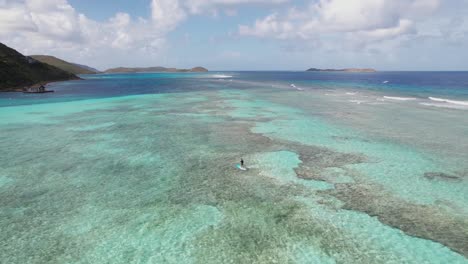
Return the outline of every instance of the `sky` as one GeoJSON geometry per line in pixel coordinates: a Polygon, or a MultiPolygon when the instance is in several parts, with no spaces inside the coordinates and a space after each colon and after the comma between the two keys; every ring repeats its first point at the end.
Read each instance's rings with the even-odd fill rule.
{"type": "Polygon", "coordinates": [[[308,68],[347,68],[351,67],[374,68],[380,70],[468,70],[468,0],[130,0],[0,0],[0,41],[26,55],[45,54],[104,70],[111,67],[160,66],[184,68],[203,66],[211,70],[304,70],[308,68]]]}

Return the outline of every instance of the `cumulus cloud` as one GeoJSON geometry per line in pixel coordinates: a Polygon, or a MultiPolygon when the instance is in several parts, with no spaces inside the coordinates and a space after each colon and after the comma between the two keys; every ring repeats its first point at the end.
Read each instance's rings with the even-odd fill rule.
{"type": "Polygon", "coordinates": [[[160,29],[165,30],[171,30],[175,28],[178,24],[186,18],[185,12],[182,8],[178,0],[152,0],[151,6],[152,8],[152,18],[160,29]]]}
{"type": "Polygon", "coordinates": [[[322,0],[310,3],[308,7],[302,9],[292,8],[282,15],[275,13],[262,19],[257,19],[253,26],[239,25],[239,34],[265,38],[288,39],[314,39],[333,36],[341,36],[349,40],[354,37],[360,41],[366,40],[375,41],[395,38],[403,35],[416,33],[415,22],[425,16],[436,10],[439,5],[439,0],[322,0]]]}
{"type": "Polygon", "coordinates": [[[126,58],[130,58],[135,63],[157,64],[163,57],[163,52],[167,47],[166,35],[174,30],[191,15],[200,14],[218,14],[218,8],[223,8],[224,14],[232,16],[237,14],[236,5],[245,4],[276,4],[283,3],[290,0],[148,0],[148,5],[151,9],[151,14],[149,18],[131,17],[128,13],[120,12],[105,21],[96,21],[89,18],[84,14],[77,12],[67,0],[0,0],[0,40],[26,54],[50,54],[79,62],[90,61],[96,66],[106,67],[118,64],[129,64],[126,58]]]}
{"type": "Polygon", "coordinates": [[[241,35],[248,35],[260,37],[272,37],[281,39],[285,39],[291,37],[295,34],[295,27],[292,22],[287,20],[283,20],[279,18],[277,13],[274,13],[262,19],[256,21],[253,27],[244,26],[240,25],[239,30],[241,35]]]}
{"type": "Polygon", "coordinates": [[[106,21],[100,22],[90,19],[85,15],[78,12],[65,0],[2,0],[0,4],[0,38],[7,44],[26,54],[45,53],[60,56],[64,58],[69,58],[72,52],[74,60],[78,60],[77,55],[84,58],[105,59],[113,58],[118,54],[122,54],[123,50],[129,51],[135,58],[139,56],[143,59],[155,58],[165,47],[165,35],[176,27],[185,17],[185,13],[180,8],[177,0],[153,0],[150,4],[152,15],[149,19],[139,18],[132,18],[128,13],[117,13],[106,21]]]}
{"type": "Polygon", "coordinates": [[[29,14],[32,18],[33,25],[37,26],[37,31],[46,36],[63,40],[73,40],[81,37],[78,15],[75,11],[73,7],[68,4],[65,0],[27,0],[25,3],[25,7],[29,10],[29,14]]]}
{"type": "Polygon", "coordinates": [[[23,5],[14,3],[10,3],[5,1],[6,2],[0,2],[0,34],[9,32],[14,31],[37,31],[37,26],[35,25],[29,12],[23,8],[23,5]]]}
{"type": "MultiPolygon", "coordinates": [[[[170,32],[175,30],[192,16],[201,15],[232,16],[242,16],[242,6],[249,6],[258,8],[271,7],[278,10],[257,19],[251,24],[239,25],[235,39],[241,41],[239,36],[248,36],[280,40],[280,46],[289,51],[306,52],[317,50],[331,54],[338,50],[344,50],[351,53],[357,50],[364,50],[388,54],[403,45],[416,46],[413,40],[422,39],[442,39],[455,45],[464,45],[468,37],[468,20],[465,19],[467,0],[442,1],[438,0],[238,0],[146,0],[150,10],[148,17],[135,17],[125,12],[117,13],[102,21],[96,21],[79,12],[66,0],[0,0],[0,40],[26,54],[49,54],[80,63],[84,63],[103,68],[112,66],[165,65],[171,46],[167,39],[170,32]],[[447,6],[443,5],[451,5],[451,9],[440,15],[447,6]]],[[[224,52],[222,58],[236,58],[236,53],[224,52]]],[[[226,38],[230,38],[224,35],[219,39],[226,38]]],[[[220,43],[218,38],[214,43],[220,43]]]]}
{"type": "Polygon", "coordinates": [[[191,13],[198,14],[217,7],[227,6],[231,6],[243,4],[278,4],[287,2],[290,0],[186,0],[185,5],[191,13]]]}

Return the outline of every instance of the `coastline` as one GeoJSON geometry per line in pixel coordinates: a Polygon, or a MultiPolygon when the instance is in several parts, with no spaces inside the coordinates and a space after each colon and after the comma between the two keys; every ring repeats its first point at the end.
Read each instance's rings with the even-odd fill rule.
{"type": "Polygon", "coordinates": [[[78,80],[82,80],[84,79],[77,76],[77,78],[66,79],[62,80],[44,81],[32,84],[33,85],[25,85],[20,87],[16,87],[6,88],[2,90],[0,90],[0,93],[8,93],[23,92],[25,88],[26,89],[35,88],[42,86],[40,85],[46,86],[53,83],[57,83],[61,82],[78,80]]]}

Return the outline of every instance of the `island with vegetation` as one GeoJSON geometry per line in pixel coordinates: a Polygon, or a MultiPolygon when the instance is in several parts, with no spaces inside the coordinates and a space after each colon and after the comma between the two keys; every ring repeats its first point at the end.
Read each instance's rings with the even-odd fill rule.
{"type": "Polygon", "coordinates": [[[181,72],[208,72],[207,68],[201,67],[195,67],[191,69],[185,69],[169,68],[157,66],[158,67],[134,67],[136,68],[124,67],[112,68],[105,71],[105,73],[130,73],[151,72],[176,72],[174,73],[181,72]]]}
{"type": "Polygon", "coordinates": [[[32,55],[28,57],[30,57],[38,61],[54,66],[58,68],[76,75],[81,74],[94,74],[99,73],[99,71],[95,69],[88,66],[73,63],[57,58],[53,56],[43,55],[32,55]]]}
{"type": "Polygon", "coordinates": [[[25,56],[0,42],[0,92],[21,92],[32,87],[40,87],[47,83],[57,81],[76,80],[80,78],[73,74],[48,64],[43,63],[31,57],[25,56]]]}
{"type": "Polygon", "coordinates": [[[311,72],[378,72],[374,69],[370,68],[354,68],[336,69],[325,69],[311,68],[306,71],[311,72]]]}

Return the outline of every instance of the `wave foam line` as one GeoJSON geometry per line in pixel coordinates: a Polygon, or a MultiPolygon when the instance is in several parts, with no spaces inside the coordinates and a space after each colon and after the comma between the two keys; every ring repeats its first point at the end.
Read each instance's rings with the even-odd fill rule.
{"type": "Polygon", "coordinates": [[[384,96],[385,99],[393,100],[404,101],[412,101],[417,99],[418,98],[408,97],[396,97],[388,96],[384,96]]]}
{"type": "Polygon", "coordinates": [[[459,105],[468,106],[468,101],[459,101],[447,99],[442,98],[430,97],[429,98],[430,100],[438,102],[443,102],[453,104],[459,105]]]}
{"type": "Polygon", "coordinates": [[[363,103],[366,103],[366,101],[358,100],[348,100],[349,102],[358,104],[359,105],[363,103]]]}
{"type": "Polygon", "coordinates": [[[420,103],[420,105],[435,107],[442,108],[446,108],[462,110],[468,110],[468,105],[461,105],[449,104],[431,103],[420,103]]]}
{"type": "Polygon", "coordinates": [[[230,75],[216,74],[211,77],[213,78],[232,78],[234,77],[230,75]]]}

